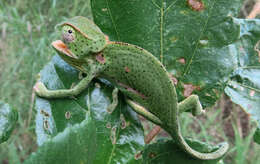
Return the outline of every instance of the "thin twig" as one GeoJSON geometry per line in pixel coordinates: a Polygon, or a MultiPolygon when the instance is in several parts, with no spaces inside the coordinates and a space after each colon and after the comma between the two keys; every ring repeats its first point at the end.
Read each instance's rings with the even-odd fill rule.
{"type": "Polygon", "coordinates": [[[30,125],[31,120],[32,116],[32,112],[34,104],[35,100],[34,102],[35,98],[35,92],[33,89],[31,97],[31,101],[30,106],[28,119],[26,127],[29,127],[30,125]]]}
{"type": "Polygon", "coordinates": [[[255,4],[252,10],[248,16],[247,17],[248,19],[252,19],[255,18],[259,13],[260,15],[260,1],[258,0],[255,4]]]}
{"type": "Polygon", "coordinates": [[[153,140],[156,135],[160,132],[161,128],[161,127],[157,125],[155,126],[154,126],[152,130],[151,130],[147,136],[145,136],[145,143],[148,144],[153,140]]]}

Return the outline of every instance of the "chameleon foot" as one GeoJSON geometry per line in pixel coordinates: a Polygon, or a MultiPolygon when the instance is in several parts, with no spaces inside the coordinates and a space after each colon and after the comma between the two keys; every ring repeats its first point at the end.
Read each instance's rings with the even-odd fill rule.
{"type": "Polygon", "coordinates": [[[45,86],[42,82],[38,82],[34,85],[33,89],[36,93],[38,96],[43,96],[45,92],[46,93],[47,92],[47,88],[45,86]]]}

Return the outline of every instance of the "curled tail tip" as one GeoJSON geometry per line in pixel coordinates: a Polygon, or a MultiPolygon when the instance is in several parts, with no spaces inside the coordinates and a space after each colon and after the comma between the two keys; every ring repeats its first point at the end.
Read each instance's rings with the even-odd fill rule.
{"type": "Polygon", "coordinates": [[[229,144],[226,142],[221,142],[223,143],[219,143],[215,148],[213,148],[212,152],[200,152],[196,150],[191,147],[186,143],[187,144],[184,149],[186,149],[186,153],[187,152],[192,156],[197,159],[204,160],[216,160],[220,159],[224,157],[228,151],[229,147],[229,144]]]}
{"type": "Polygon", "coordinates": [[[215,151],[208,153],[204,153],[206,154],[202,153],[203,154],[204,154],[202,158],[202,159],[207,160],[214,160],[219,159],[224,157],[228,151],[229,147],[229,144],[226,142],[221,142],[223,143],[219,143],[218,146],[215,151]]]}
{"type": "Polygon", "coordinates": [[[229,148],[229,144],[227,142],[223,142],[219,144],[219,148],[217,149],[221,150],[221,151],[223,154],[224,156],[226,154],[229,148]]]}

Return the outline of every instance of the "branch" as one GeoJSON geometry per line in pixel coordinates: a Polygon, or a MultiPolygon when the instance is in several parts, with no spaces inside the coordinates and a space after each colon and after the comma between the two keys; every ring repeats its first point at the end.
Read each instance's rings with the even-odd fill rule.
{"type": "Polygon", "coordinates": [[[255,18],[259,13],[260,15],[260,1],[258,0],[255,4],[252,10],[248,16],[247,17],[248,19],[252,19],[255,18]]]}

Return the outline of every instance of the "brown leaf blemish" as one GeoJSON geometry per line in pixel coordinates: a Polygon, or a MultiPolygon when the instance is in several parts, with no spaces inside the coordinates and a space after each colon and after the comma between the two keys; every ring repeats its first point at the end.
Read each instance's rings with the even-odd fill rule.
{"type": "Polygon", "coordinates": [[[254,49],[258,54],[259,59],[258,60],[260,63],[260,52],[259,47],[260,39],[256,44],[254,48],[254,49]]]}
{"type": "Polygon", "coordinates": [[[176,79],[170,72],[169,74],[170,78],[174,84],[175,85],[179,84],[178,83],[177,77],[176,79]]]}
{"type": "Polygon", "coordinates": [[[102,53],[98,53],[96,56],[96,59],[99,63],[104,64],[106,63],[104,62],[106,62],[104,57],[102,53]]]}
{"type": "Polygon", "coordinates": [[[71,114],[68,110],[65,114],[65,118],[68,119],[72,118],[71,117],[71,114]]]}
{"type": "Polygon", "coordinates": [[[195,86],[191,84],[184,84],[184,88],[183,95],[186,97],[190,96],[195,89],[198,90],[200,90],[200,87],[199,86],[195,86]]]}
{"type": "Polygon", "coordinates": [[[204,10],[204,5],[202,1],[203,0],[187,0],[187,3],[190,8],[195,11],[200,11],[204,10]]]}
{"type": "Polygon", "coordinates": [[[142,151],[140,151],[136,153],[134,157],[136,159],[134,160],[138,160],[141,159],[142,155],[142,151]]]}
{"type": "Polygon", "coordinates": [[[150,154],[149,152],[149,157],[152,158],[153,158],[157,156],[156,153],[152,152],[150,154]]]}
{"type": "Polygon", "coordinates": [[[179,58],[181,59],[178,59],[178,62],[182,64],[185,64],[186,62],[187,61],[183,58],[179,58]]]}
{"type": "Polygon", "coordinates": [[[124,68],[126,73],[129,73],[131,71],[127,66],[124,68]]]}
{"type": "Polygon", "coordinates": [[[126,125],[126,121],[125,118],[123,114],[120,114],[121,125],[121,129],[125,129],[127,124],[126,125]]]}
{"type": "Polygon", "coordinates": [[[178,40],[178,38],[174,36],[170,38],[170,40],[173,44],[174,43],[178,40]]]}
{"type": "Polygon", "coordinates": [[[102,8],[103,13],[104,12],[107,11],[107,8],[102,8]]]}
{"type": "Polygon", "coordinates": [[[250,96],[253,97],[255,93],[255,91],[253,90],[250,91],[250,96]]]}
{"type": "Polygon", "coordinates": [[[111,129],[111,133],[110,138],[113,145],[116,144],[116,127],[114,127],[111,129]]]}
{"type": "Polygon", "coordinates": [[[42,109],[41,108],[40,113],[46,117],[50,117],[49,113],[45,111],[42,109]]]}
{"type": "Polygon", "coordinates": [[[111,123],[109,121],[106,125],[106,128],[110,129],[111,127],[111,123]]]}
{"type": "Polygon", "coordinates": [[[44,120],[43,124],[43,128],[46,130],[50,129],[49,128],[49,124],[47,120],[44,120]]]}
{"type": "Polygon", "coordinates": [[[159,135],[157,134],[161,131],[161,127],[157,125],[155,126],[154,126],[152,130],[145,136],[145,143],[148,144],[154,139],[156,135],[159,135]]]}

